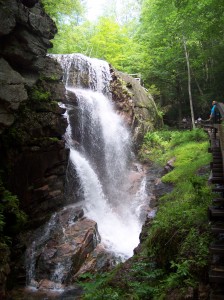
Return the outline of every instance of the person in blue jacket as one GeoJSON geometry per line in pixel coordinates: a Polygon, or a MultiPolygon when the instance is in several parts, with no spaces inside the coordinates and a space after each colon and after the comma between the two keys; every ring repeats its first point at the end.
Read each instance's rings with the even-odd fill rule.
{"type": "Polygon", "coordinates": [[[217,103],[216,101],[212,101],[212,106],[210,114],[210,118],[209,119],[211,123],[212,127],[211,132],[213,132],[214,137],[216,140],[217,128],[213,125],[220,123],[221,120],[219,111],[218,111],[216,107],[217,103]]]}
{"type": "Polygon", "coordinates": [[[217,113],[216,110],[216,106],[217,102],[216,101],[212,101],[212,106],[210,114],[210,118],[209,119],[213,125],[216,121],[216,117],[217,113]]]}

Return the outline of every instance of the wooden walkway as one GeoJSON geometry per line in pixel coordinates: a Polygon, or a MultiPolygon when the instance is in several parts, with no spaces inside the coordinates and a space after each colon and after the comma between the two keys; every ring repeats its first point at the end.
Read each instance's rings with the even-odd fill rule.
{"type": "Polygon", "coordinates": [[[210,142],[210,146],[209,150],[212,154],[211,171],[211,175],[209,180],[213,185],[213,191],[215,196],[210,207],[208,209],[208,216],[211,223],[211,231],[214,236],[214,240],[211,244],[209,249],[211,257],[210,264],[209,279],[211,290],[210,296],[209,300],[224,300],[224,172],[223,174],[224,166],[224,161],[223,157],[224,149],[224,133],[222,128],[222,124],[217,124],[212,127],[207,127],[206,131],[208,132],[210,142]]]}

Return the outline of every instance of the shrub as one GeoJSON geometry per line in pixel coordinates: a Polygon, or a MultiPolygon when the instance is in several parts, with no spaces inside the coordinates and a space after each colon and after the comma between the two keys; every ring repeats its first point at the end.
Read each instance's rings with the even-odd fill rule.
{"type": "Polygon", "coordinates": [[[10,192],[4,188],[3,184],[0,177],[0,230],[1,242],[3,243],[7,243],[10,239],[11,236],[19,232],[26,221],[26,215],[19,207],[19,201],[17,197],[10,192]]]}

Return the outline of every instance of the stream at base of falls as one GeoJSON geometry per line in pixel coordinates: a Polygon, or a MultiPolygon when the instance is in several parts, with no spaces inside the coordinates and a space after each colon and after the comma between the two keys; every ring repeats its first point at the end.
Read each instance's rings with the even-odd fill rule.
{"type": "Polygon", "coordinates": [[[47,223],[37,230],[30,239],[26,254],[27,285],[28,289],[20,291],[24,298],[19,298],[19,291],[17,299],[27,299],[31,300],[44,299],[76,299],[81,292],[79,288],[69,289],[70,284],[81,274],[89,271],[91,267],[102,271],[107,263],[111,268],[117,262],[124,261],[133,255],[134,248],[138,246],[141,229],[147,214],[151,195],[147,188],[146,168],[137,162],[132,151],[131,134],[124,121],[116,112],[111,98],[109,85],[111,80],[109,66],[104,60],[92,59],[80,54],[69,54],[67,55],[52,55],[62,66],[64,73],[64,80],[67,96],[64,106],[66,110],[65,116],[68,121],[68,127],[65,135],[66,145],[70,150],[70,156],[68,165],[65,200],[65,206],[60,212],[56,212],[47,223]],[[96,261],[99,254],[100,259],[96,261]]]}
{"type": "Polygon", "coordinates": [[[9,298],[6,299],[11,300],[78,300],[80,299],[83,292],[82,288],[80,286],[76,286],[72,285],[74,286],[68,287],[62,291],[58,290],[53,291],[49,290],[38,290],[30,288],[20,289],[16,290],[12,293],[11,294],[9,298]]]}

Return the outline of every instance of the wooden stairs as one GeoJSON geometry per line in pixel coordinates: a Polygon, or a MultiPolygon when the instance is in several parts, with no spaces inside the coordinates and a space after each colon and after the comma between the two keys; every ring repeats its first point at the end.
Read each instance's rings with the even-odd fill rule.
{"type": "Polygon", "coordinates": [[[216,196],[213,200],[211,205],[208,209],[208,217],[212,225],[211,227],[211,231],[214,236],[214,241],[210,245],[209,249],[211,256],[211,261],[209,275],[209,279],[211,290],[210,296],[209,300],[224,300],[224,185],[223,162],[221,148],[219,145],[219,140],[218,133],[211,130],[210,132],[208,131],[210,138],[210,144],[211,146],[208,151],[212,153],[211,174],[209,180],[214,186],[212,190],[216,196]]]}

